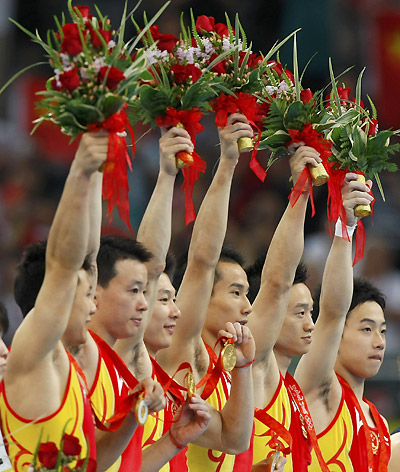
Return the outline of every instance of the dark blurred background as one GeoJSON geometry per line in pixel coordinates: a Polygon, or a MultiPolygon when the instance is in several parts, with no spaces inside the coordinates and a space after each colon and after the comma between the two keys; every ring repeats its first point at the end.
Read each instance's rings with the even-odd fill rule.
{"type": "MultiPolygon", "coordinates": [[[[157,23],[161,32],[179,34],[180,11],[184,12],[188,21],[191,7],[195,16],[203,14],[215,17],[216,22],[225,22],[225,11],[233,22],[237,12],[254,51],[267,52],[278,39],[282,39],[294,29],[302,28],[298,35],[299,63],[301,70],[315,53],[303,79],[303,88],[320,89],[329,83],[328,60],[331,56],[336,75],[352,65],[352,70],[343,77],[345,84],[353,90],[359,73],[363,67],[367,67],[363,80],[363,99],[369,94],[377,107],[380,128],[400,128],[400,1],[378,0],[265,0],[240,1],[233,0],[173,0],[157,23]]],[[[14,268],[26,243],[46,238],[76,145],[70,145],[55,127],[43,126],[33,136],[29,135],[32,120],[38,115],[34,108],[35,92],[41,89],[52,71],[48,66],[40,66],[25,73],[0,96],[0,298],[7,306],[12,324],[7,337],[8,344],[22,317],[13,299],[14,268]]],[[[367,395],[394,426],[400,423],[400,407],[397,359],[400,353],[400,264],[399,253],[400,231],[400,189],[398,174],[385,174],[381,176],[386,196],[385,203],[375,187],[376,201],[373,218],[365,218],[366,236],[365,258],[355,267],[356,274],[368,276],[387,295],[388,342],[385,361],[378,376],[367,383],[367,395]]],[[[258,181],[248,167],[249,155],[243,155],[234,180],[227,242],[242,250],[249,265],[259,254],[264,253],[286,205],[290,189],[288,164],[285,160],[271,168],[264,184],[258,181]]],[[[55,25],[53,17],[67,11],[67,0],[0,0],[0,87],[16,72],[33,63],[44,61],[42,49],[9,21],[9,16],[31,31],[37,30],[42,37],[55,25]]],[[[130,202],[132,226],[137,229],[155,183],[158,167],[158,130],[139,139],[146,128],[136,126],[137,150],[130,180],[130,202]]],[[[326,188],[316,188],[314,194],[317,211],[314,219],[307,215],[305,259],[309,268],[311,290],[319,284],[331,240],[326,220],[326,188]]],[[[210,115],[202,120],[207,129],[197,138],[197,151],[208,164],[207,171],[195,185],[194,202],[197,209],[209,184],[219,152],[217,134],[213,119],[210,115]]],[[[174,205],[172,249],[177,255],[189,244],[192,226],[184,225],[184,202],[179,180],[177,184],[174,205]]],[[[113,25],[118,26],[124,2],[120,0],[97,0],[101,12],[109,16],[113,25]]],[[[165,2],[158,0],[144,0],[135,14],[135,19],[141,23],[144,9],[150,18],[165,2]]],[[[116,213],[112,222],[105,222],[104,231],[127,232],[116,213]]],[[[281,49],[281,61],[292,69],[292,41],[281,49]]],[[[125,38],[136,33],[131,24],[125,38]]],[[[260,162],[266,162],[266,153],[259,153],[260,162]]],[[[93,7],[94,1],[81,2],[93,7]]],[[[127,5],[132,9],[135,3],[130,0],[127,5]]]]}

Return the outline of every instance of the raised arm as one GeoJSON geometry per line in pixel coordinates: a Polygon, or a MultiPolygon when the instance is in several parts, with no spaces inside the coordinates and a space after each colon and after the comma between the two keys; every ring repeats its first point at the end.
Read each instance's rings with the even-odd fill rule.
{"type": "Polygon", "coordinates": [[[9,359],[7,375],[11,377],[16,374],[32,372],[45,357],[50,355],[63,335],[67,326],[78,282],[78,274],[87,253],[89,232],[89,206],[90,184],[91,177],[105,160],[107,152],[108,137],[101,137],[90,134],[84,134],[72,164],[56,214],[50,231],[46,253],[46,268],[44,280],[33,309],[27,316],[14,337],[13,348],[9,359]]]}
{"type": "MultiPolygon", "coordinates": [[[[313,340],[309,352],[302,357],[296,371],[296,377],[307,399],[311,413],[320,412],[320,408],[324,410],[335,412],[341,399],[341,389],[335,374],[334,369],[336,359],[346,318],[351,302],[353,290],[352,242],[341,237],[341,231],[336,230],[334,238],[324,271],[321,290],[319,315],[313,335],[313,340]]],[[[347,226],[356,226],[357,220],[354,215],[354,207],[359,204],[365,205],[370,203],[372,198],[368,193],[368,186],[356,181],[358,175],[351,173],[347,173],[342,189],[343,204],[346,210],[347,226]]],[[[313,414],[314,422],[318,432],[320,421],[324,422],[323,414],[313,414]]]]}
{"type": "MultiPolygon", "coordinates": [[[[261,362],[268,363],[269,357],[278,338],[287,309],[289,298],[290,289],[293,283],[295,272],[302,256],[304,244],[304,223],[309,193],[306,189],[300,196],[294,206],[289,203],[275,232],[269,247],[262,272],[259,292],[254,302],[252,315],[249,319],[249,326],[256,341],[256,365],[261,362]]],[[[305,166],[309,164],[315,166],[321,161],[318,153],[312,147],[300,146],[290,160],[290,165],[294,184],[296,183],[305,166]]]]}
{"type": "Polygon", "coordinates": [[[221,147],[221,158],[216,173],[199,211],[194,227],[189,250],[187,267],[177,298],[177,303],[183,315],[177,324],[171,347],[159,354],[160,363],[168,370],[173,368],[183,360],[193,362],[194,353],[198,348],[201,342],[201,335],[213,286],[215,268],[216,268],[225,236],[227,224],[230,190],[234,172],[239,156],[237,141],[240,137],[251,137],[253,133],[245,117],[238,114],[232,114],[228,119],[228,125],[224,128],[219,128],[219,132],[221,147]]]}

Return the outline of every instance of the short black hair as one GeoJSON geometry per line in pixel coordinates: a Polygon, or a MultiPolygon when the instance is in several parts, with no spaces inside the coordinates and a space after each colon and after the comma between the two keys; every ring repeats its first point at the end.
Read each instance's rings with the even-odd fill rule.
{"type": "MultiPolygon", "coordinates": [[[[21,261],[16,270],[16,274],[14,284],[14,297],[22,312],[24,318],[34,306],[44,279],[46,263],[45,259],[46,253],[47,241],[41,241],[28,245],[25,249],[21,261]]],[[[87,255],[81,268],[89,273],[93,273],[94,268],[90,261],[91,259],[90,255],[87,255]]]]}
{"type": "MultiPolygon", "coordinates": [[[[264,254],[259,256],[253,264],[246,269],[247,276],[249,284],[249,291],[247,296],[250,302],[253,303],[260,289],[262,271],[264,266],[266,255],[264,254]]],[[[306,267],[304,263],[300,262],[296,269],[293,285],[301,283],[306,283],[308,276],[306,267]]]]}
{"type": "Polygon", "coordinates": [[[146,263],[152,258],[152,254],[139,242],[131,238],[118,235],[106,235],[101,238],[100,248],[97,257],[98,279],[98,284],[104,288],[106,288],[111,280],[117,275],[115,264],[120,260],[124,260],[129,259],[138,261],[142,263],[146,263]]]}
{"type": "MultiPolygon", "coordinates": [[[[354,279],[353,284],[353,294],[351,304],[348,312],[346,316],[347,318],[349,316],[350,312],[358,306],[366,302],[371,301],[375,301],[382,309],[384,311],[386,306],[385,295],[367,279],[363,277],[359,277],[354,279]]],[[[314,299],[313,318],[317,318],[320,309],[320,305],[321,285],[316,290],[314,295],[314,299]]]]}
{"type": "Polygon", "coordinates": [[[2,331],[2,332],[4,336],[7,332],[9,328],[9,320],[7,310],[4,304],[0,300],[0,328],[2,331]]]}
{"type": "MultiPolygon", "coordinates": [[[[242,254],[241,254],[236,250],[229,246],[224,246],[221,250],[220,256],[218,262],[227,262],[240,265],[242,267],[244,266],[245,260],[242,254]]],[[[173,279],[173,284],[177,291],[179,289],[183,279],[184,274],[186,270],[188,258],[188,250],[178,258],[173,279]]],[[[214,285],[220,278],[220,274],[218,271],[218,265],[215,271],[214,285]]]]}

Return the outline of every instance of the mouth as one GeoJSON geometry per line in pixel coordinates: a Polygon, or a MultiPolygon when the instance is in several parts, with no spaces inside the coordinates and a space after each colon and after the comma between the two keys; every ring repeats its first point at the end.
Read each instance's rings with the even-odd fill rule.
{"type": "Polygon", "coordinates": [[[142,322],[142,318],[131,318],[131,320],[136,326],[140,326],[142,322]]]}
{"type": "Polygon", "coordinates": [[[308,336],[302,337],[302,338],[306,343],[310,344],[312,341],[312,336],[310,335],[308,336]]]}
{"type": "Polygon", "coordinates": [[[246,319],[238,322],[240,325],[245,326],[248,322],[248,320],[246,319]]]}
{"type": "Polygon", "coordinates": [[[165,329],[171,334],[175,333],[174,332],[174,329],[176,325],[177,324],[173,324],[169,325],[164,325],[164,329],[165,329]]]}
{"type": "Polygon", "coordinates": [[[369,359],[376,360],[380,362],[382,362],[383,357],[381,356],[383,355],[373,355],[375,356],[370,356],[369,359]]]}

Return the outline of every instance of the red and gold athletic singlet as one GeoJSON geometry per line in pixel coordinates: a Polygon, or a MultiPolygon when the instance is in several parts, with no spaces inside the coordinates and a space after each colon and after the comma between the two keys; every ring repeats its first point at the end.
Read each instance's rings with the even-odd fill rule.
{"type": "MultiPolygon", "coordinates": [[[[129,391],[135,387],[138,382],[118,354],[100,337],[97,334],[90,331],[90,334],[95,341],[99,351],[99,359],[95,378],[89,393],[89,397],[93,411],[96,417],[96,423],[98,426],[107,425],[109,421],[116,413],[126,409],[123,402],[128,396],[129,391]]],[[[125,451],[111,467],[106,472],[112,472],[121,471],[140,472],[141,466],[141,435],[144,428],[138,427],[125,451]]],[[[123,422],[123,418],[119,422],[123,422]]]]}
{"type": "MultiPolygon", "coordinates": [[[[368,449],[365,431],[365,426],[359,412],[359,406],[355,402],[355,397],[342,383],[342,397],[336,414],[329,426],[318,435],[319,446],[330,472],[368,472],[368,449]]],[[[385,424],[375,407],[368,402],[375,422],[379,426],[371,428],[367,426],[369,431],[372,457],[371,463],[373,472],[386,471],[390,457],[390,436],[385,424]],[[384,440],[379,440],[382,435],[384,440]]],[[[318,462],[313,451],[312,458],[312,465],[308,468],[310,472],[320,472],[318,462]]]]}
{"type": "Polygon", "coordinates": [[[1,426],[6,443],[7,451],[15,472],[26,472],[31,464],[34,452],[37,446],[40,435],[42,435],[42,442],[52,441],[59,447],[63,431],[78,438],[82,448],[81,457],[86,457],[88,451],[91,458],[96,459],[96,448],[94,434],[95,429],[92,413],[85,389],[82,385],[70,357],[70,370],[64,396],[60,407],[52,415],[37,420],[24,418],[17,414],[9,405],[3,381],[0,385],[0,408],[1,426]]]}
{"type": "Polygon", "coordinates": [[[293,470],[292,461],[292,457],[290,453],[291,437],[289,430],[291,422],[291,404],[287,390],[285,387],[282,374],[280,377],[278,387],[274,395],[269,404],[263,409],[255,408],[255,428],[253,452],[253,464],[260,462],[272,455],[279,449],[286,457],[287,461],[285,468],[289,471],[293,470]],[[275,422],[278,422],[278,426],[275,422]]]}

